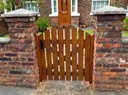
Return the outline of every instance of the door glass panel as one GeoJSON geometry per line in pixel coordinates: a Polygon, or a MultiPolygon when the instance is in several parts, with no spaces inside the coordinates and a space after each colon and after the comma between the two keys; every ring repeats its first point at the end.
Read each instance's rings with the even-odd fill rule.
{"type": "Polygon", "coordinates": [[[57,12],[57,2],[58,1],[54,0],[53,4],[54,6],[54,12],[57,12]]]}
{"type": "Polygon", "coordinates": [[[75,12],[75,0],[72,0],[72,12],[75,12]]]}
{"type": "Polygon", "coordinates": [[[61,0],[61,10],[63,11],[67,11],[68,7],[67,9],[68,5],[68,1],[66,0],[61,0]]]}

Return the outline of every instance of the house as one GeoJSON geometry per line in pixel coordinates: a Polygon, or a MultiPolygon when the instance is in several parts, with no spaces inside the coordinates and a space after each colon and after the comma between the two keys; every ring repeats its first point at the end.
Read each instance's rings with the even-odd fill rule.
{"type": "MultiPolygon", "coordinates": [[[[53,26],[57,26],[58,24],[58,16],[60,12],[61,8],[59,6],[63,5],[62,1],[63,2],[67,2],[65,4],[65,6],[69,7],[68,11],[71,11],[67,14],[71,16],[69,20],[70,20],[72,25],[78,25],[86,27],[87,26],[91,24],[90,21],[91,23],[91,16],[90,12],[96,9],[106,6],[110,5],[120,7],[127,8],[128,2],[128,0],[41,0],[43,1],[39,0],[26,0],[24,3],[24,8],[30,10],[35,11],[40,13],[40,16],[44,17],[48,17],[50,19],[51,23],[53,26]]],[[[66,21],[66,16],[67,16],[66,14],[63,21],[66,21]]],[[[5,3],[6,0],[4,0],[5,3]]],[[[62,15],[64,15],[63,13],[62,15]]],[[[67,18],[69,18],[68,16],[67,18]]]]}

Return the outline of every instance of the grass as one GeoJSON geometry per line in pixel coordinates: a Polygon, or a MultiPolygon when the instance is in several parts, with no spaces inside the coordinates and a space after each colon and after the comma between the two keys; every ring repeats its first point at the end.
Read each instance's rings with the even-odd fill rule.
{"type": "MultiPolygon", "coordinates": [[[[91,36],[93,33],[93,28],[88,28],[84,30],[85,34],[86,37],[86,32],[90,34],[91,36]]],[[[128,37],[128,31],[122,31],[122,37],[128,37]]],[[[5,37],[8,37],[8,35],[5,35],[5,37]]],[[[41,34],[43,32],[38,32],[41,34]]]]}
{"type": "Polygon", "coordinates": [[[85,32],[86,34],[86,32],[90,34],[91,36],[93,33],[93,28],[89,28],[84,30],[85,32]]]}
{"type": "MultiPolygon", "coordinates": [[[[85,32],[86,35],[86,32],[90,34],[91,36],[93,33],[93,28],[89,28],[84,30],[85,32]]],[[[122,31],[122,37],[128,37],[128,31],[122,31]]]]}
{"type": "Polygon", "coordinates": [[[122,37],[128,37],[128,31],[122,31],[122,37]]]}
{"type": "Polygon", "coordinates": [[[9,38],[10,37],[9,34],[4,34],[6,35],[0,37],[4,38],[9,38]]]}

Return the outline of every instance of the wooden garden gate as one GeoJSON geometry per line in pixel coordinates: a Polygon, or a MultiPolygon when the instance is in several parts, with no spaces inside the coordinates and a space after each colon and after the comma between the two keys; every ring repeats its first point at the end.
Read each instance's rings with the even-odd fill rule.
{"type": "Polygon", "coordinates": [[[58,28],[52,28],[51,30],[47,30],[41,34],[37,34],[36,37],[37,48],[38,60],[39,71],[40,81],[45,80],[72,80],[89,81],[91,84],[92,82],[92,78],[93,60],[93,55],[94,39],[94,35],[91,36],[90,34],[86,33],[86,36],[84,32],[85,31],[80,30],[76,28],[65,27],[65,28],[60,27],[58,28]]]}

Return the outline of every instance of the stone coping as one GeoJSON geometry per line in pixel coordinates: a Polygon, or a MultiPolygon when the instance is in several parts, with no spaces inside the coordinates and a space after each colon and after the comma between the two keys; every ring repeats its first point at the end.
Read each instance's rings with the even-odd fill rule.
{"type": "Polygon", "coordinates": [[[119,8],[111,6],[105,6],[105,7],[97,9],[91,12],[93,15],[102,15],[115,14],[124,14],[128,13],[128,11],[122,8],[119,8]]]}
{"type": "Polygon", "coordinates": [[[122,37],[121,39],[122,43],[128,43],[128,37],[122,37]]]}
{"type": "Polygon", "coordinates": [[[16,10],[2,14],[1,13],[1,17],[27,17],[36,16],[40,13],[36,12],[34,12],[29,10],[23,9],[18,9],[16,10]]]}
{"type": "Polygon", "coordinates": [[[0,37],[0,44],[3,44],[11,42],[10,41],[10,37],[0,37]]]}

